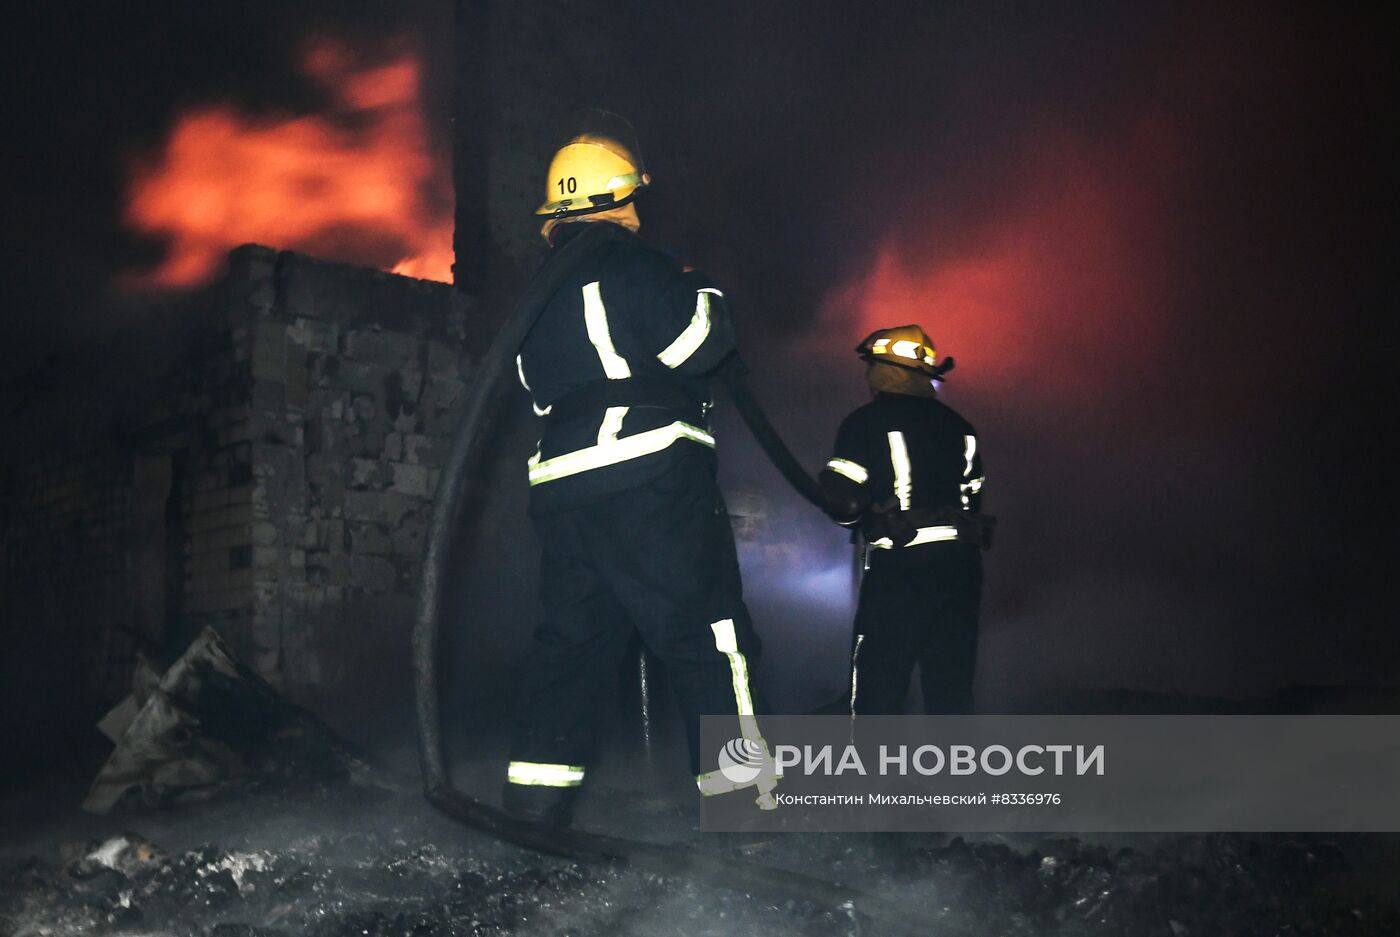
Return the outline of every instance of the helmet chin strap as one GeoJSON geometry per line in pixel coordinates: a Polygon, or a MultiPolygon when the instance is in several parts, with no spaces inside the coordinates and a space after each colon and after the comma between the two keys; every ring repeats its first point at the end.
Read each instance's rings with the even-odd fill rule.
{"type": "Polygon", "coordinates": [[[866,376],[867,383],[872,391],[919,397],[936,397],[937,390],[928,372],[892,362],[876,361],[869,365],[866,376]]]}
{"type": "Polygon", "coordinates": [[[604,210],[590,213],[548,218],[541,227],[541,234],[548,242],[554,230],[559,224],[577,222],[596,222],[601,221],[615,223],[633,232],[639,231],[640,220],[637,214],[635,203],[629,200],[623,204],[604,210]]]}

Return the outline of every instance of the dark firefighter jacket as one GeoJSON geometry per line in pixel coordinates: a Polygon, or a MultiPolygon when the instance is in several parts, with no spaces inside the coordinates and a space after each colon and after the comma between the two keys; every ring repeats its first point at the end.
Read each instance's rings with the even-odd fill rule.
{"type": "MultiPolygon", "coordinates": [[[[706,376],[735,349],[735,339],[723,296],[702,273],[684,272],[675,259],[632,236],[613,243],[569,277],[543,310],[516,358],[520,377],[545,425],[537,454],[528,461],[532,514],[568,510],[647,483],[685,457],[713,458],[714,439],[706,421],[710,402],[706,376]]],[[[556,235],[556,249],[585,226],[570,224],[556,235]]]]}
{"type": "MultiPolygon", "coordinates": [[[[957,538],[957,530],[950,520],[959,512],[978,513],[984,476],[974,428],[962,416],[937,399],[879,392],[872,401],[848,415],[839,428],[833,456],[822,473],[822,486],[852,506],[855,513],[839,520],[851,527],[873,505],[884,505],[907,513],[918,533],[909,546],[957,538]]],[[[893,547],[889,540],[871,539],[872,547],[893,547]]]]}

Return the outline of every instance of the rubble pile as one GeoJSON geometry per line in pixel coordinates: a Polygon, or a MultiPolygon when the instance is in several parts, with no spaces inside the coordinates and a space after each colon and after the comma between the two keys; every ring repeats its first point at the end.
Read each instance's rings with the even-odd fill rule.
{"type": "MultiPolygon", "coordinates": [[[[484,843],[472,837],[444,837],[445,847],[386,832],[310,835],[278,849],[199,847],[175,854],[130,833],[86,845],[55,865],[32,858],[0,864],[0,937],[109,935],[203,937],[546,935],[553,937],[762,934],[819,937],[887,933],[880,923],[856,908],[766,902],[762,897],[718,889],[702,881],[672,881],[607,865],[579,866],[484,843]]],[[[1027,851],[1000,843],[926,837],[783,837],[743,852],[747,861],[766,860],[853,880],[885,901],[916,912],[932,933],[947,935],[1134,935],[1170,937],[1237,935],[1368,937],[1400,933],[1400,913],[1393,887],[1369,895],[1358,867],[1366,843],[1218,835],[1177,837],[1148,848],[1109,848],[1072,839],[1047,839],[1027,851]]]]}
{"type": "Polygon", "coordinates": [[[178,660],[161,676],[143,660],[136,665],[131,694],[106,715],[98,727],[116,746],[93,782],[82,807],[91,813],[104,814],[135,805],[154,807],[203,801],[237,790],[311,784],[334,784],[346,780],[376,785],[369,756],[359,752],[308,711],[285,701],[259,676],[235,657],[213,629],[205,629],[178,660]]]}
{"type": "Polygon", "coordinates": [[[671,933],[723,935],[737,932],[806,934],[825,937],[850,934],[851,910],[793,906],[771,907],[749,896],[705,890],[703,884],[674,882],[609,866],[580,866],[528,856],[502,861],[359,833],[337,839],[317,838],[276,851],[226,851],[211,845],[169,857],[154,849],[145,861],[128,858],[108,864],[101,855],[132,854],[140,838],[129,834],[101,844],[65,867],[30,859],[0,865],[0,937],[115,935],[154,937],[447,937],[451,935],[550,935],[554,937],[671,933]]]}
{"type": "Polygon", "coordinates": [[[536,918],[548,918],[569,897],[587,889],[605,889],[616,874],[609,870],[582,870],[575,867],[504,869],[488,867],[466,856],[447,857],[434,847],[385,842],[372,835],[346,837],[332,842],[314,838],[278,851],[228,851],[210,846],[167,857],[155,851],[144,862],[134,858],[108,862],[102,854],[126,854],[134,838],[128,835],[107,842],[63,868],[28,859],[0,870],[0,935],[168,934],[246,937],[280,935],[383,935],[512,934],[536,918]]]}
{"type": "Polygon", "coordinates": [[[970,843],[959,837],[939,846],[913,849],[903,881],[931,889],[949,921],[976,922],[988,932],[1010,935],[1078,935],[1133,934],[1148,937],[1204,937],[1208,935],[1318,935],[1354,937],[1400,933],[1400,894],[1389,884],[1373,891],[1359,862],[1368,838],[1348,837],[1350,850],[1317,837],[1295,838],[1216,834],[1174,837],[1147,848],[1109,848],[1072,839],[1048,839],[1025,853],[994,842],[970,843]]]}

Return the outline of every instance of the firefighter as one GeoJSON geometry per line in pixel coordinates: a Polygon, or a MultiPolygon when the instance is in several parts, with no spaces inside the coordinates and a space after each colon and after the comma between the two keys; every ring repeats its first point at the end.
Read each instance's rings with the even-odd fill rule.
{"type": "Polygon", "coordinates": [[[866,559],[852,641],[850,692],[851,714],[902,714],[913,665],[919,664],[925,709],[930,715],[971,713],[982,573],[980,547],[989,545],[990,520],[980,514],[984,476],[977,436],[970,423],[938,399],[937,383],[952,366],[952,358],[940,364],[932,341],[918,325],[909,325],[872,332],[855,350],[867,363],[867,381],[874,398],[848,416],[839,427],[833,455],[818,479],[838,522],[857,529],[863,539],[866,559]]]}
{"type": "Polygon", "coordinates": [[[633,629],[665,667],[676,691],[690,744],[691,767],[702,795],[735,789],[716,767],[719,752],[699,754],[699,715],[736,716],[733,737],[760,746],[750,678],[760,648],[744,604],[731,524],[716,484],[715,439],[708,425],[708,377],[737,347],[724,296],[711,280],[640,240],[635,195],[650,182],[628,124],[612,117],[611,125],[572,137],[553,157],[546,180],[542,233],[555,253],[597,224],[625,230],[568,276],[545,306],[516,358],[518,375],[544,425],[537,453],[529,460],[530,512],[542,549],[543,622],[537,628],[523,678],[503,801],[512,816],[562,827],[570,822],[572,804],[591,762],[599,715],[614,686],[633,629]]]}

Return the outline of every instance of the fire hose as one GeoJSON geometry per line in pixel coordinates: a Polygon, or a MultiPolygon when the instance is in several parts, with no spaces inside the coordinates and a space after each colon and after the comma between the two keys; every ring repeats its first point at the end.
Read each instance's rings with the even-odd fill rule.
{"type": "MultiPolygon", "coordinates": [[[[518,820],[454,787],[448,768],[442,734],[437,663],[443,586],[449,549],[463,514],[467,482],[488,432],[516,353],[547,302],[574,269],[625,235],[616,225],[593,225],[559,249],[530,285],[516,311],[501,325],[481,363],[460,417],[453,444],[445,462],[429,522],[413,641],[420,763],[426,799],[446,815],[480,831],[530,849],[578,861],[608,861],[622,863],[667,876],[703,876],[716,884],[746,892],[759,892],[774,900],[802,900],[851,909],[857,901],[867,914],[875,910],[875,900],[853,889],[810,876],[732,859],[686,847],[657,845],[573,829],[556,829],[518,820]]],[[[800,495],[821,506],[820,490],[782,441],[745,383],[743,365],[735,358],[719,373],[739,411],[769,458],[800,495]]],[[[900,914],[886,907],[880,917],[888,923],[900,914]]]]}

